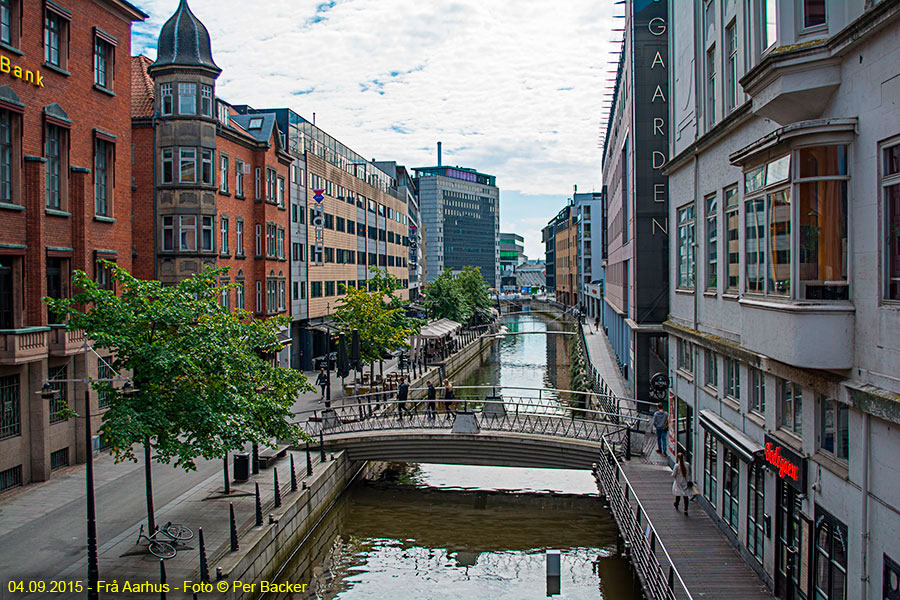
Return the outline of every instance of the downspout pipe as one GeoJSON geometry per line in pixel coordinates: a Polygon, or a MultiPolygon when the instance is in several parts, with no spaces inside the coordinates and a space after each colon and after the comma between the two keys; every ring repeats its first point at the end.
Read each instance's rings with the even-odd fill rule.
{"type": "Polygon", "coordinates": [[[862,495],[861,527],[860,528],[861,533],[860,600],[867,600],[869,583],[868,563],[869,529],[869,477],[870,455],[870,415],[863,411],[863,445],[862,452],[863,458],[861,487],[862,495]]]}

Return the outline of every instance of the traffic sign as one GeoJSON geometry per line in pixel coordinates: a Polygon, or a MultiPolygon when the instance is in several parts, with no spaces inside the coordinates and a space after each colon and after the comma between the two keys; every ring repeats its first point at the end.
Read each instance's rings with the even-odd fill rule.
{"type": "Polygon", "coordinates": [[[323,197],[324,190],[313,190],[314,194],[313,198],[316,202],[320,202],[324,200],[324,195],[323,197]]]}

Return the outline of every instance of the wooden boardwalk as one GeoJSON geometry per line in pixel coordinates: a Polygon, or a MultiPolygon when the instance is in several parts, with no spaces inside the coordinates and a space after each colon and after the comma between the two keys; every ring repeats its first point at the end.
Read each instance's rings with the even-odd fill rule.
{"type": "MultiPolygon", "coordinates": [[[[763,582],[735,550],[707,513],[696,502],[690,503],[690,516],[686,517],[673,507],[671,470],[654,453],[650,461],[639,458],[622,462],[624,472],[657,531],[664,545],[694,600],[770,600],[774,597],[763,582]]],[[[657,554],[661,559],[662,553],[657,546],[657,554]]]]}

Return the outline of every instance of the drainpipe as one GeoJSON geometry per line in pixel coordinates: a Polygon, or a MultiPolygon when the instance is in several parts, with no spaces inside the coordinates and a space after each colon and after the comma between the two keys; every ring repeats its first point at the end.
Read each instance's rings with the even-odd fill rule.
{"type": "MultiPolygon", "coordinates": [[[[695,265],[694,275],[693,314],[693,330],[698,331],[698,320],[699,297],[701,293],[697,273],[697,265],[698,245],[696,231],[700,213],[698,209],[700,200],[699,187],[699,160],[696,152],[693,154],[693,192],[695,200],[695,237],[692,250],[694,255],[695,265]]],[[[695,357],[693,385],[693,409],[692,420],[693,450],[692,463],[696,463],[697,451],[700,446],[700,440],[698,424],[699,420],[698,392],[699,378],[697,374],[697,362],[699,362],[699,352],[695,357]]],[[[697,469],[692,465],[693,473],[698,473],[697,469]]]]}
{"type": "Polygon", "coordinates": [[[863,412],[863,463],[861,487],[863,499],[861,517],[861,561],[860,600],[867,600],[869,578],[868,569],[869,523],[869,478],[870,446],[870,414],[863,412]]]}

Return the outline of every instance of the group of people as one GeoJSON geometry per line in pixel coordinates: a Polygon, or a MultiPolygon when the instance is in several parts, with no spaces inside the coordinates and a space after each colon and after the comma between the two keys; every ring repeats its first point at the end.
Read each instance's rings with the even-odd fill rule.
{"type": "MultiPolygon", "coordinates": [[[[409,386],[405,378],[402,378],[397,390],[398,412],[399,419],[403,419],[404,412],[409,416],[413,416],[417,405],[415,402],[411,408],[407,406],[409,386]]],[[[437,407],[437,389],[431,380],[427,380],[426,405],[425,411],[427,420],[434,421],[436,417],[437,407]]],[[[452,385],[449,379],[443,379],[443,399],[444,411],[448,417],[453,414],[452,405],[455,398],[455,393],[452,385]]]]}
{"type": "MultiPolygon", "coordinates": [[[[683,452],[678,451],[676,455],[676,460],[670,475],[674,479],[672,489],[674,499],[674,506],[677,511],[683,500],[683,512],[686,517],[690,514],[688,508],[690,500],[697,494],[692,478],[692,473],[690,464],[686,462],[683,452]]],[[[656,453],[663,455],[667,454],[667,443],[669,416],[664,409],[664,404],[659,402],[652,418],[652,425],[655,431],[657,446],[656,453]]]]}

